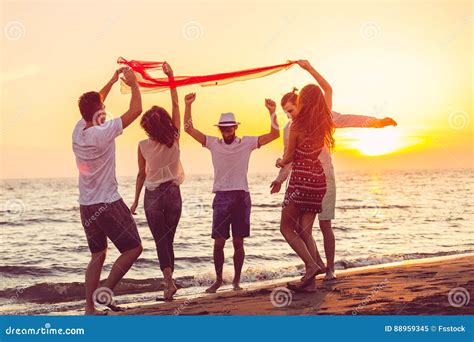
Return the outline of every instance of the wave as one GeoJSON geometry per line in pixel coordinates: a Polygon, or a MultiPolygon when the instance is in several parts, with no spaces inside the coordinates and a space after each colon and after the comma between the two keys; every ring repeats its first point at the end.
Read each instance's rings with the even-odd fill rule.
{"type": "MultiPolygon", "coordinates": [[[[379,205],[375,202],[371,203],[363,203],[360,205],[340,205],[336,207],[337,209],[348,210],[374,209],[406,209],[411,208],[411,206],[405,205],[379,205]]],[[[275,204],[252,204],[252,208],[281,208],[281,203],[275,204]]],[[[360,200],[351,199],[347,199],[343,202],[360,202],[360,200]]]]}
{"type": "Polygon", "coordinates": [[[344,205],[335,207],[338,209],[345,210],[353,210],[374,209],[407,209],[411,208],[411,206],[403,205],[378,205],[375,203],[371,203],[373,204],[369,204],[363,205],[365,204],[359,205],[344,205]]]}
{"type": "MultiPolygon", "coordinates": [[[[43,304],[49,303],[50,304],[83,300],[85,295],[84,284],[80,282],[58,283],[49,283],[45,282],[25,287],[8,288],[0,291],[0,298],[9,302],[27,302],[43,304]]],[[[464,251],[443,252],[435,253],[417,253],[382,255],[375,255],[363,258],[349,259],[344,259],[336,261],[336,269],[345,269],[408,260],[441,256],[470,253],[474,252],[474,250],[466,250],[464,251]]],[[[304,264],[292,266],[283,267],[276,269],[263,269],[252,267],[245,270],[242,275],[242,283],[254,283],[263,281],[276,280],[284,278],[300,276],[304,271],[304,264]]],[[[115,296],[155,292],[163,290],[163,278],[157,278],[135,279],[124,278],[114,291],[115,296]]],[[[176,279],[178,288],[186,288],[208,286],[214,281],[214,273],[204,273],[193,276],[180,277],[176,279]]],[[[24,275],[36,268],[20,268],[24,275]]],[[[0,271],[13,271],[10,265],[5,267],[0,267],[0,271]]],[[[224,274],[225,280],[231,281],[231,274],[224,274]]],[[[147,263],[153,261],[144,261],[147,263]]]]}
{"type": "Polygon", "coordinates": [[[252,207],[257,208],[281,208],[281,204],[280,203],[274,204],[268,204],[262,203],[260,204],[252,204],[252,207]]]}
{"type": "Polygon", "coordinates": [[[33,218],[27,219],[23,218],[20,220],[16,219],[13,221],[0,221],[0,226],[26,226],[34,224],[39,224],[58,223],[69,223],[73,222],[73,221],[65,219],[49,218],[33,218]]]}
{"type": "MultiPolygon", "coordinates": [[[[12,301],[40,303],[48,303],[69,302],[83,299],[85,295],[84,282],[56,283],[49,283],[45,282],[26,287],[8,288],[0,291],[0,297],[12,301]]],[[[115,295],[133,294],[150,292],[163,290],[163,278],[134,279],[124,278],[114,291],[115,295]]],[[[177,278],[178,285],[179,283],[187,280],[187,277],[177,278]]],[[[102,286],[104,281],[100,281],[102,286]]]]}
{"type": "Polygon", "coordinates": [[[55,275],[59,272],[68,272],[75,271],[75,269],[64,267],[46,267],[24,266],[0,266],[0,274],[3,276],[19,276],[23,275],[36,276],[55,275]]]}
{"type": "Polygon", "coordinates": [[[434,253],[412,253],[402,254],[378,255],[374,255],[367,257],[353,259],[351,260],[347,259],[343,259],[335,262],[336,269],[347,269],[356,267],[360,267],[374,265],[383,264],[408,260],[445,256],[469,253],[474,252],[474,250],[465,250],[461,251],[438,252],[434,253]]]}
{"type": "MultiPolygon", "coordinates": [[[[60,212],[79,212],[79,206],[64,207],[52,208],[45,208],[41,207],[41,203],[31,203],[36,206],[33,207],[35,208],[28,208],[28,211],[32,213],[49,214],[56,214],[60,212]]],[[[0,209],[0,214],[14,214],[16,211],[9,209],[0,209]]]]}

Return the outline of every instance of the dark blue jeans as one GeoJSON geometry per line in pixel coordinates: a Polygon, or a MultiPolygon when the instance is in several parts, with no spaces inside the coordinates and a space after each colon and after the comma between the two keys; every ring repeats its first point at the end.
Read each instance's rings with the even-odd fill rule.
{"type": "Polygon", "coordinates": [[[172,182],[167,182],[162,184],[157,188],[153,190],[145,190],[145,196],[144,203],[146,218],[154,239],[161,270],[169,267],[174,271],[174,252],[173,245],[176,229],[180,219],[182,207],[182,201],[179,186],[172,182]]]}

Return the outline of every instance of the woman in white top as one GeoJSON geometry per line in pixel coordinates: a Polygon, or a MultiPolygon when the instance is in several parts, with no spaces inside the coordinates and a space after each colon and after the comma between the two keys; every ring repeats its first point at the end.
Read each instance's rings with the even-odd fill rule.
{"type": "MultiPolygon", "coordinates": [[[[140,142],[138,149],[138,162],[139,170],[136,181],[135,200],[131,207],[131,212],[135,214],[142,188],[145,184],[144,207],[147,221],[155,241],[160,267],[163,273],[165,282],[164,295],[164,300],[171,300],[177,289],[173,279],[174,263],[174,256],[173,243],[176,230],[181,215],[182,203],[179,185],[184,181],[184,174],[180,159],[179,139],[180,135],[180,115],[177,90],[172,86],[170,89],[172,101],[172,116],[162,107],[154,106],[142,116],[141,125],[147,134],[149,138],[140,142]]],[[[162,69],[173,84],[173,73],[171,67],[165,62],[162,69]]]]}

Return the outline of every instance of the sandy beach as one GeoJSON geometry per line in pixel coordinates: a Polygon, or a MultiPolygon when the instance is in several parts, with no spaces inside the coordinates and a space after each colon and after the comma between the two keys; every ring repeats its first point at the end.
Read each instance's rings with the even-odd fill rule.
{"type": "Polygon", "coordinates": [[[215,294],[207,294],[194,298],[181,298],[168,303],[122,303],[129,309],[124,312],[108,314],[143,315],[312,315],[322,314],[329,315],[457,315],[474,314],[474,306],[469,301],[469,294],[474,293],[474,254],[422,259],[338,271],[338,279],[334,281],[323,281],[321,277],[317,277],[318,291],[313,293],[290,293],[280,290],[287,282],[274,283],[270,285],[250,287],[243,291],[237,292],[222,290],[215,294]],[[469,293],[467,297],[457,290],[452,290],[462,288],[469,293]],[[458,292],[450,300],[448,295],[451,290],[458,292]]]}

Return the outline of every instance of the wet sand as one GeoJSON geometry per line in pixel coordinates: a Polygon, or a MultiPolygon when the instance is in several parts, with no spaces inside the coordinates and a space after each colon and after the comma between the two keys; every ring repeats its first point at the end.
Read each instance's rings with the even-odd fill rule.
{"type": "Polygon", "coordinates": [[[237,315],[400,315],[455,315],[474,314],[474,306],[469,297],[474,293],[474,254],[422,259],[352,269],[337,272],[338,278],[333,281],[324,281],[320,275],[317,279],[318,290],[313,293],[296,293],[285,290],[286,282],[275,282],[270,285],[255,285],[242,291],[221,290],[214,294],[206,294],[193,298],[182,298],[166,303],[120,303],[128,308],[125,312],[117,313],[109,312],[110,315],[237,315]]]}

